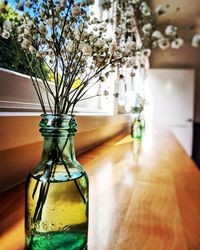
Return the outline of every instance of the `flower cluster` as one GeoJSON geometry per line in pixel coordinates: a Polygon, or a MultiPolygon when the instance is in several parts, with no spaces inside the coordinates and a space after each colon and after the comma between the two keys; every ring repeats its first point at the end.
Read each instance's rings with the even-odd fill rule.
{"type": "Polygon", "coordinates": [[[144,47],[149,48],[159,48],[163,50],[167,49],[171,47],[173,49],[179,49],[183,45],[184,41],[180,36],[178,33],[178,27],[175,26],[170,24],[163,25],[163,24],[159,25],[156,20],[158,16],[165,14],[169,5],[165,6],[160,4],[156,6],[154,13],[147,4],[146,2],[142,1],[137,1],[137,3],[132,3],[133,5],[135,17],[137,21],[137,23],[138,29],[142,38],[142,42],[144,47]],[[143,9],[145,5],[145,12],[143,9]]]}
{"type": "Polygon", "coordinates": [[[0,3],[0,36],[5,39],[8,39],[10,36],[12,31],[13,25],[15,26],[20,25],[21,19],[21,15],[19,15],[16,11],[11,9],[7,4],[4,4],[0,3]]]}
{"type": "Polygon", "coordinates": [[[154,30],[153,32],[149,34],[151,36],[152,40],[152,46],[153,48],[158,47],[163,50],[167,49],[168,48],[178,49],[183,45],[184,41],[182,38],[177,35],[178,28],[177,27],[172,25],[169,25],[165,27],[164,34],[163,34],[158,30],[154,30]]]}
{"type": "Polygon", "coordinates": [[[10,21],[8,20],[6,20],[3,24],[1,36],[3,37],[1,38],[8,39],[10,36],[10,34],[12,30],[12,26],[10,21]]]}
{"type": "MultiPolygon", "coordinates": [[[[163,50],[168,48],[179,49],[183,45],[184,41],[178,34],[178,27],[170,24],[164,25],[158,25],[157,21],[157,17],[166,13],[167,9],[170,6],[168,5],[165,6],[160,4],[156,6],[155,11],[153,12],[147,2],[143,0],[127,0],[122,2],[121,0],[112,0],[117,3],[119,10],[118,14],[120,15],[121,22],[129,31],[129,36],[131,32],[139,32],[142,40],[142,47],[150,49],[155,48],[159,48],[163,50]],[[136,20],[133,26],[133,19],[136,20]]],[[[134,40],[134,36],[135,35],[131,34],[132,40],[134,40]]]]}
{"type": "MultiPolygon", "coordinates": [[[[135,22],[134,15],[134,5],[130,3],[135,2],[135,4],[138,4],[138,0],[132,1],[134,0],[128,1],[119,1],[117,0],[117,5],[116,22],[116,35],[120,34],[120,42],[119,42],[122,47],[126,52],[126,61],[124,65],[128,68],[132,68],[132,72],[130,74],[131,78],[135,76],[135,72],[133,71],[139,67],[149,68],[149,58],[151,54],[151,50],[147,48],[141,46],[137,39],[137,23],[135,22]]],[[[150,10],[148,6],[143,2],[143,3],[140,7],[140,9],[144,16],[148,16],[150,12],[150,10]]]]}
{"type": "Polygon", "coordinates": [[[47,94],[48,103],[51,112],[56,114],[72,112],[77,102],[83,99],[85,94],[94,84],[107,78],[111,72],[126,62],[126,58],[129,58],[129,54],[135,50],[134,44],[129,42],[121,47],[118,42],[122,33],[116,31],[116,37],[110,37],[107,30],[107,24],[112,23],[112,18],[108,18],[103,21],[96,18],[90,11],[90,6],[94,4],[94,0],[87,0],[79,1],[73,0],[69,1],[63,0],[59,1],[55,0],[42,1],[27,0],[29,1],[20,1],[16,6],[24,12],[21,15],[21,24],[16,27],[11,21],[5,21],[2,28],[1,36],[5,38],[12,37],[17,39],[17,45],[23,53],[24,60],[26,64],[42,106],[44,114],[46,110],[41,92],[43,88],[47,94]],[[49,84],[41,66],[43,62],[49,71],[55,84],[53,89],[49,84]],[[42,87],[35,75],[39,74],[43,85],[42,87]],[[73,83],[79,82],[78,87],[73,83]],[[34,54],[34,58],[29,56],[34,54]]]}

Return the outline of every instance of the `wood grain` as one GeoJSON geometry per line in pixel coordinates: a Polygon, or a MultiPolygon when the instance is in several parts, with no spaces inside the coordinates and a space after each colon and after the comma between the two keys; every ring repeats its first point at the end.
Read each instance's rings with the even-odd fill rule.
{"type": "MultiPolygon", "coordinates": [[[[157,132],[151,137],[146,136],[142,141],[132,138],[126,134],[122,134],[91,150],[79,156],[79,161],[84,165],[90,180],[90,196],[89,233],[88,250],[200,250],[200,173],[193,161],[188,157],[171,133],[165,132],[157,132]]],[[[7,192],[2,194],[0,198],[0,249],[5,250],[22,250],[24,245],[24,230],[23,226],[24,222],[23,216],[24,210],[24,183],[7,192]]]]}

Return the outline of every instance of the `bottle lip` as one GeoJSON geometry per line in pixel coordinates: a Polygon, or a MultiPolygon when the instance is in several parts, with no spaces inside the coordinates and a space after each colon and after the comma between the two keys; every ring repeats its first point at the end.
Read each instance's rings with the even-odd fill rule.
{"type": "Polygon", "coordinates": [[[58,117],[58,118],[62,117],[67,119],[68,117],[68,119],[75,118],[76,118],[76,115],[72,114],[74,115],[68,114],[57,114],[48,113],[44,114],[41,114],[42,119],[43,118],[47,118],[47,117],[51,118],[49,117],[54,118],[58,117]]]}
{"type": "Polygon", "coordinates": [[[61,125],[61,128],[63,125],[66,126],[66,124],[76,124],[77,126],[76,117],[75,115],[61,114],[42,114],[41,116],[41,120],[40,125],[51,126],[57,126],[61,125]]]}
{"type": "Polygon", "coordinates": [[[74,115],[60,114],[42,114],[41,116],[40,127],[40,131],[43,136],[50,136],[52,137],[57,136],[61,137],[72,136],[77,132],[77,123],[74,115]]]}

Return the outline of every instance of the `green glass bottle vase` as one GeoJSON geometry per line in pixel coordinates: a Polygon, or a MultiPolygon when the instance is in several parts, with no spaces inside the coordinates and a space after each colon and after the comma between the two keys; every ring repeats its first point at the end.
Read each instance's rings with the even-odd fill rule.
{"type": "Polygon", "coordinates": [[[136,138],[141,139],[143,135],[143,130],[142,126],[141,121],[140,119],[135,119],[132,124],[131,127],[131,134],[132,138],[136,138]]]}
{"type": "Polygon", "coordinates": [[[74,116],[62,115],[42,115],[40,126],[40,131],[44,138],[43,152],[40,163],[29,173],[26,181],[25,220],[26,242],[26,249],[37,250],[44,250],[65,249],[70,250],[87,249],[88,217],[88,179],[87,175],[75,157],[74,144],[74,136],[77,130],[77,124],[74,116]]]}

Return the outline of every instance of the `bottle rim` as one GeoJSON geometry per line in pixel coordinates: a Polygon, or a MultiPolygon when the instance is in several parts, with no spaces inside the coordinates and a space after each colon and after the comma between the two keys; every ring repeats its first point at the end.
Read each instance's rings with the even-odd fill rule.
{"type": "Polygon", "coordinates": [[[42,114],[40,124],[39,122],[40,130],[41,134],[45,137],[61,137],[74,136],[77,131],[77,124],[75,115],[55,114],[42,114]]]}

